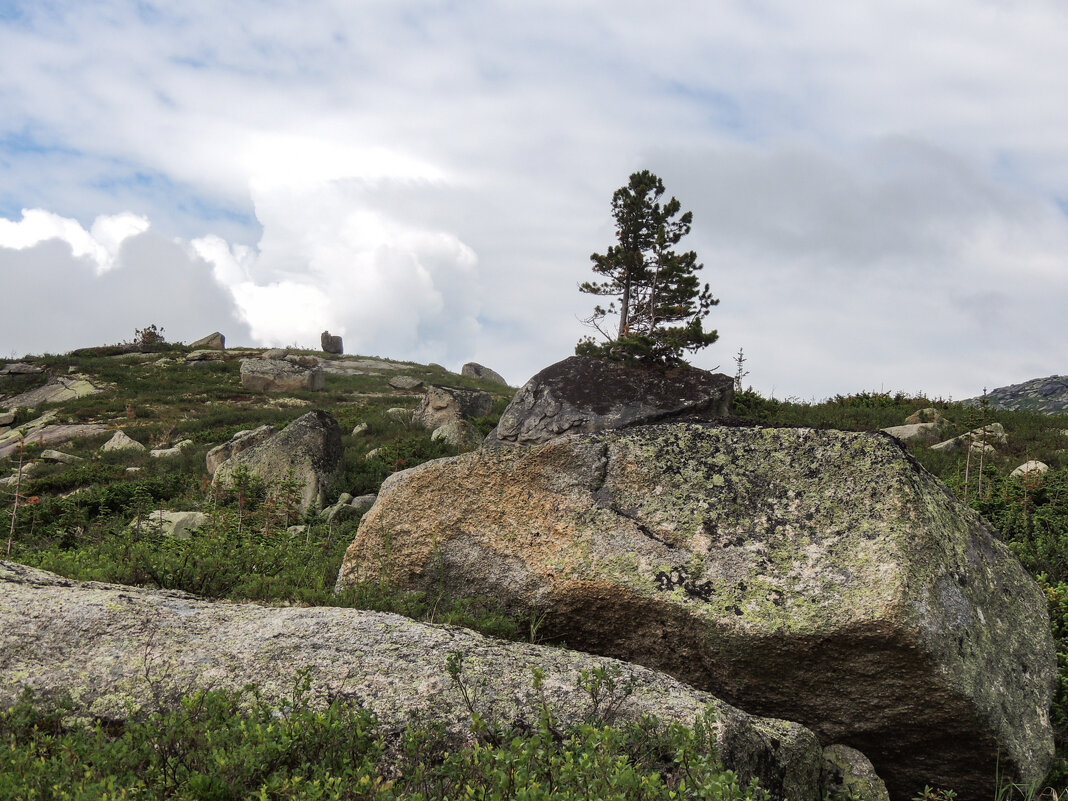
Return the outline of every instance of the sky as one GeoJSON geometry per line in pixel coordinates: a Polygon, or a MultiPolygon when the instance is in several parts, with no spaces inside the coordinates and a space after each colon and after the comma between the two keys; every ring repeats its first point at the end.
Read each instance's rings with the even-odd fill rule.
{"type": "Polygon", "coordinates": [[[352,0],[0,0],[0,359],[125,341],[151,323],[171,341],[190,342],[218,329],[229,345],[317,347],[323,329],[344,336],[345,352],[459,367],[469,360],[490,366],[515,386],[574,351],[596,299],[577,290],[594,277],[589,256],[614,244],[611,196],[636,170],[651,169],[693,217],[693,228],[679,246],[695,250],[718,304],[706,320],[720,341],[690,358],[694,365],[734,375],[740,349],[749,384],[767,396],[810,400],[863,391],[901,391],[951,399],[1068,370],[1068,8],[1061,0],[890,0],[875,4],[843,0],[709,0],[705,2],[352,0]]]}

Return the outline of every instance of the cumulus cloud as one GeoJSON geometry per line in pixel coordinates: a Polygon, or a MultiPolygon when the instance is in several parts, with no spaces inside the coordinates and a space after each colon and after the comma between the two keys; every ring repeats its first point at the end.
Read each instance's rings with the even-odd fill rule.
{"type": "Polygon", "coordinates": [[[88,232],[75,220],[41,209],[23,209],[21,221],[14,221],[0,218],[0,247],[20,250],[33,247],[42,242],[55,239],[68,243],[73,256],[77,258],[87,258],[95,264],[97,273],[102,273],[114,267],[120,247],[126,239],[144,232],[149,228],[149,219],[130,213],[97,216],[88,232]]]}

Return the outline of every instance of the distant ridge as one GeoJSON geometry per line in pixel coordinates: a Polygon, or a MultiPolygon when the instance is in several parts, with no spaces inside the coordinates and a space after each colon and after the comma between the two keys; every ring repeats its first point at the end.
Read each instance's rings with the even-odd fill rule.
{"type": "MultiPolygon", "coordinates": [[[[1037,378],[1021,383],[995,389],[988,392],[985,396],[992,408],[1011,410],[1028,410],[1052,414],[1068,412],[1068,375],[1054,375],[1043,378],[1037,378]]],[[[976,405],[982,400],[978,397],[965,400],[964,403],[976,405]]]]}

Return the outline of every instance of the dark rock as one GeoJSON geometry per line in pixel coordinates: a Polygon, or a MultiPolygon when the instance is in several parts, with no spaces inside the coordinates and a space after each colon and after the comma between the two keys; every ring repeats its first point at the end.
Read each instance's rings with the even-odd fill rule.
{"type": "Polygon", "coordinates": [[[321,347],[324,352],[334,354],[343,354],[343,346],[342,337],[338,336],[332,335],[327,331],[323,331],[321,335],[321,347]]]}
{"type": "Polygon", "coordinates": [[[220,351],[225,350],[225,337],[220,332],[216,331],[192,343],[190,347],[195,350],[199,349],[214,350],[220,351]]]}
{"type": "Polygon", "coordinates": [[[572,356],[541,371],[523,386],[501,416],[497,427],[486,440],[486,445],[536,444],[564,435],[672,421],[709,421],[730,416],[734,382],[731,377],[688,367],[666,369],[629,365],[586,356],[572,356]]]}
{"type": "Polygon", "coordinates": [[[271,425],[267,424],[256,429],[240,431],[234,434],[228,442],[214,447],[206,453],[206,467],[209,475],[213,475],[221,464],[235,454],[265,441],[276,432],[271,425]]]}
{"type": "Polygon", "coordinates": [[[499,374],[491,369],[474,362],[470,362],[463,365],[461,371],[461,375],[463,376],[500,384],[507,385],[507,381],[499,374]]]}

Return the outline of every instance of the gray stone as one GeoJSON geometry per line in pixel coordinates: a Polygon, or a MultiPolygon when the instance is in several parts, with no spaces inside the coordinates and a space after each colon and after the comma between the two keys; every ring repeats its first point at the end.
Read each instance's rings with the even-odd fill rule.
{"type": "Polygon", "coordinates": [[[942,424],[935,422],[927,422],[925,423],[918,423],[889,427],[881,429],[884,433],[889,434],[903,441],[931,439],[929,438],[937,437],[943,428],[942,424]]]}
{"type": "Polygon", "coordinates": [[[334,354],[343,354],[343,346],[342,337],[338,336],[332,335],[327,331],[323,331],[321,335],[321,348],[324,352],[334,354]]]}
{"type": "Polygon", "coordinates": [[[326,498],[332,495],[343,473],[344,463],[340,429],[335,418],[324,411],[315,410],[296,419],[281,431],[262,442],[235,453],[228,459],[220,464],[214,474],[213,484],[229,485],[235,471],[242,467],[267,481],[276,493],[281,483],[292,477],[298,484],[300,514],[310,509],[321,510],[326,504],[326,498]]]}
{"type": "Polygon", "coordinates": [[[305,368],[285,360],[246,359],[241,361],[240,374],[242,386],[247,390],[255,392],[284,392],[302,390],[321,391],[325,384],[323,371],[319,367],[305,368]]]}
{"type": "MultiPolygon", "coordinates": [[[[0,479],[0,485],[7,486],[17,486],[20,482],[20,471],[17,465],[13,474],[0,479]]],[[[26,481],[30,475],[38,469],[40,463],[34,462],[25,462],[21,468],[21,481],[26,481]]]]}
{"type": "Polygon", "coordinates": [[[411,391],[421,389],[424,385],[422,380],[409,376],[400,375],[390,378],[388,385],[392,388],[404,391],[411,391]]]}
{"type": "Polygon", "coordinates": [[[386,410],[385,415],[396,421],[407,424],[412,422],[413,410],[401,407],[392,407],[386,410]]]}
{"type": "Polygon", "coordinates": [[[365,462],[376,458],[382,449],[380,448],[376,448],[369,451],[365,454],[365,462]]]}
{"type": "Polygon", "coordinates": [[[145,446],[131,438],[122,431],[116,431],[112,438],[107,441],[100,449],[104,452],[122,451],[141,452],[146,450],[145,446]]]}
{"type": "Polygon", "coordinates": [[[235,454],[265,441],[276,432],[271,425],[267,424],[256,429],[239,431],[233,435],[229,441],[209,450],[206,455],[206,466],[208,474],[214,476],[218,466],[235,454]]]}
{"type": "Polygon", "coordinates": [[[1003,425],[995,422],[965,433],[953,438],[931,446],[932,450],[950,453],[969,450],[983,450],[987,452],[994,452],[996,445],[1003,445],[1007,443],[1007,437],[1003,425]]]}
{"type": "Polygon", "coordinates": [[[226,354],[220,349],[199,349],[186,354],[185,359],[186,362],[209,362],[222,361],[226,359],[226,354]]]}
{"type": "Polygon", "coordinates": [[[102,388],[95,385],[88,377],[78,374],[68,376],[61,376],[50,379],[45,385],[4,400],[5,406],[10,409],[22,407],[32,408],[47,403],[59,403],[102,392],[102,388]]]}
{"type": "Polygon", "coordinates": [[[431,435],[431,440],[441,440],[453,446],[467,450],[475,449],[481,446],[483,437],[472,424],[464,420],[447,422],[434,430],[431,435]]]}
{"type": "Polygon", "coordinates": [[[493,397],[486,391],[435,385],[431,385],[412,417],[412,421],[432,431],[449,422],[471,419],[489,414],[492,409],[493,397]]]}
{"type": "Polygon", "coordinates": [[[189,539],[193,531],[207,525],[210,521],[209,515],[200,512],[190,511],[173,511],[157,510],[145,515],[139,523],[135,520],[130,522],[129,527],[144,532],[149,532],[179,539],[189,539]]]}
{"type": "Polygon", "coordinates": [[[17,452],[20,446],[19,437],[21,432],[25,444],[53,445],[76,439],[89,437],[108,432],[103,424],[52,424],[56,417],[54,412],[48,412],[35,420],[7,430],[0,435],[0,458],[7,457],[17,452]]]}
{"type": "Polygon", "coordinates": [[[305,368],[312,368],[317,367],[321,364],[321,360],[317,357],[309,355],[299,354],[295,354],[289,353],[284,358],[284,360],[305,368]]]}
{"type": "Polygon", "coordinates": [[[1013,477],[1019,477],[1031,474],[1041,475],[1049,470],[1049,466],[1041,461],[1033,460],[1029,460],[1013,470],[1010,475],[1013,477]]]}
{"type": "Polygon", "coordinates": [[[499,374],[491,369],[474,362],[470,362],[463,365],[461,371],[462,376],[468,377],[489,382],[501,384],[507,386],[507,381],[499,374]]]}
{"type": "Polygon", "coordinates": [[[936,409],[932,407],[928,407],[915,412],[904,420],[906,425],[925,423],[938,423],[945,424],[945,419],[941,413],[936,409]]]}
{"type": "Polygon", "coordinates": [[[828,746],[823,750],[824,764],[822,774],[822,784],[824,792],[828,798],[833,799],[864,801],[890,801],[890,796],[885,785],[866,756],[855,749],[844,745],[836,744],[828,746]]]}
{"type": "Polygon", "coordinates": [[[267,607],[251,604],[207,602],[181,592],[78,582],[10,562],[0,562],[0,703],[12,705],[28,685],[41,699],[67,694],[73,699],[72,720],[122,722],[133,710],[145,715],[196,689],[237,690],[252,682],[270,704],[290,698],[296,672],[310,668],[313,703],[320,708],[333,698],[358,704],[376,716],[388,745],[394,745],[413,720],[441,723],[453,748],[471,740],[471,715],[445,667],[451,653],[463,655],[463,680],[474,689],[475,710],[491,725],[537,728],[543,701],[562,728],[583,723],[592,711],[589,693],[581,687],[583,674],[601,670],[634,688],[610,720],[619,724],[654,717],[663,725],[712,719],[719,758],[746,783],[754,777],[777,799],[820,801],[821,748],[814,734],[798,724],[749,715],[705,692],[646,668],[554,647],[502,641],[458,627],[423,624],[398,615],[334,607],[267,607]],[[542,691],[533,688],[532,670],[543,672],[542,691]]]}
{"type": "Polygon", "coordinates": [[[9,426],[13,424],[16,418],[16,411],[8,411],[6,412],[0,412],[0,426],[9,426]]]}
{"type": "Polygon", "coordinates": [[[363,435],[368,429],[368,423],[362,422],[355,425],[351,433],[351,436],[356,437],[363,435]]]}
{"type": "Polygon", "coordinates": [[[45,372],[41,367],[24,363],[9,363],[0,367],[0,375],[33,375],[45,372]]]}
{"type": "Polygon", "coordinates": [[[361,512],[348,503],[343,503],[339,502],[324,509],[322,513],[328,524],[334,525],[349,521],[360,517],[361,512]]]}
{"type": "Polygon", "coordinates": [[[221,351],[225,349],[225,337],[220,332],[216,331],[192,343],[190,347],[194,349],[204,349],[221,351]]]}
{"type": "Polygon", "coordinates": [[[48,449],[41,452],[40,458],[45,461],[67,464],[76,464],[86,461],[81,457],[54,450],[48,449]]]}
{"type": "Polygon", "coordinates": [[[688,367],[665,370],[653,367],[638,367],[586,356],[572,356],[539,372],[520,389],[502,415],[497,427],[487,438],[486,446],[543,443],[559,436],[677,420],[709,421],[729,416],[733,397],[734,378],[688,367]]]}
{"type": "Polygon", "coordinates": [[[351,506],[360,510],[364,510],[371,507],[375,502],[377,496],[373,494],[368,494],[354,497],[350,503],[351,506]]]}
{"type": "Polygon", "coordinates": [[[338,587],[372,576],[404,588],[455,596],[487,595],[514,613],[544,615],[541,632],[574,648],[646,664],[759,713],[803,722],[826,743],[848,743],[868,755],[895,798],[910,799],[925,783],[952,788],[963,798],[994,797],[996,765],[1003,777],[1026,784],[1042,780],[1054,751],[1048,712],[1057,667],[1044,594],[978,513],[962,504],[890,437],[874,433],[672,424],[565,437],[536,447],[486,449],[418,466],[388,477],[344,559],[338,587]]]}
{"type": "Polygon", "coordinates": [[[149,450],[149,456],[153,458],[172,458],[180,456],[184,450],[194,445],[193,441],[188,439],[178,442],[174,447],[149,450]]]}
{"type": "Polygon", "coordinates": [[[288,354],[288,349],[269,349],[262,352],[260,358],[267,360],[284,360],[288,354]]]}

